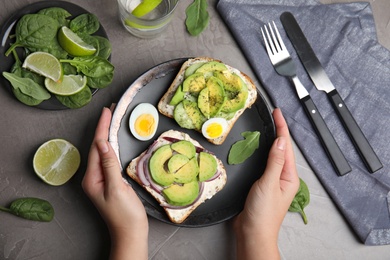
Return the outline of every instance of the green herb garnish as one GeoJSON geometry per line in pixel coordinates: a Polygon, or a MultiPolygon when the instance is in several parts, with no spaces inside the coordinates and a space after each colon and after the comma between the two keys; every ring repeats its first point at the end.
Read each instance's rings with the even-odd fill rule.
{"type": "Polygon", "coordinates": [[[246,131],[241,134],[245,139],[237,142],[233,144],[229,152],[228,159],[228,163],[231,164],[239,164],[243,162],[253,154],[255,150],[259,147],[260,132],[259,131],[249,132],[251,131],[246,131]]]}
{"type": "Polygon", "coordinates": [[[298,190],[288,210],[291,212],[296,212],[300,213],[302,217],[305,224],[307,224],[308,223],[306,215],[304,211],[304,208],[309,204],[310,200],[310,195],[309,190],[305,182],[300,178],[300,185],[298,190]]]}
{"type": "Polygon", "coordinates": [[[26,219],[37,221],[45,222],[49,222],[53,219],[54,215],[54,210],[52,206],[48,201],[36,198],[21,198],[13,201],[9,208],[3,207],[0,206],[0,211],[7,212],[26,219]]]}
{"type": "Polygon", "coordinates": [[[188,31],[191,35],[196,36],[200,34],[208,25],[209,21],[209,15],[207,9],[208,5],[207,4],[207,0],[194,0],[194,2],[187,7],[186,10],[186,19],[185,23],[188,31]]]}

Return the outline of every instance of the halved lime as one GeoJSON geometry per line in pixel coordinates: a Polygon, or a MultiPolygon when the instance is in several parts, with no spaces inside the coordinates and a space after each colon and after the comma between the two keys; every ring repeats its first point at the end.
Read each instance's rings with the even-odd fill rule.
{"type": "Polygon", "coordinates": [[[75,174],[79,167],[80,163],[80,154],[78,150],[74,145],[67,141],[63,139],[53,139],[46,142],[39,147],[36,152],[33,159],[33,167],[35,172],[42,180],[48,184],[55,186],[61,185],[65,183],[75,174]]]}
{"type": "Polygon", "coordinates": [[[144,0],[132,11],[132,15],[133,15],[136,17],[141,17],[147,14],[155,9],[162,1],[163,0],[144,0]]]}
{"type": "Polygon", "coordinates": [[[72,30],[65,26],[61,27],[58,33],[58,39],[59,43],[63,49],[73,56],[87,56],[92,55],[96,52],[96,48],[93,46],[85,42],[75,33],[72,30]]]}
{"type": "Polygon", "coordinates": [[[49,92],[59,95],[64,96],[69,96],[78,93],[83,90],[87,83],[87,77],[80,75],[64,75],[62,81],[60,82],[56,82],[48,78],[45,79],[45,86],[49,92]]]}
{"type": "Polygon", "coordinates": [[[63,73],[62,67],[60,61],[56,57],[49,53],[43,52],[35,52],[28,55],[24,61],[22,67],[30,70],[38,74],[57,82],[62,79],[63,73]]]}

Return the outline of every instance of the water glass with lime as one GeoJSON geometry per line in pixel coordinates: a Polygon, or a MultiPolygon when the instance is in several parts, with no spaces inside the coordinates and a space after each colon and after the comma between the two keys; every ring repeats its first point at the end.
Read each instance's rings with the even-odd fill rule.
{"type": "Polygon", "coordinates": [[[158,35],[166,28],[173,16],[178,2],[180,0],[118,0],[118,4],[120,19],[126,30],[135,36],[142,38],[152,38],[158,35]]]}

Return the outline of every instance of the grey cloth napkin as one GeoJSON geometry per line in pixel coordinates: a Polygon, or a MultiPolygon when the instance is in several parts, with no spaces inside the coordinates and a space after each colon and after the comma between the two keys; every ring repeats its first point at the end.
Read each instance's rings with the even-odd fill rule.
{"type": "Polygon", "coordinates": [[[325,5],[313,0],[220,0],[216,7],[234,36],[274,105],[281,108],[289,126],[291,134],[316,175],[362,242],[368,245],[381,245],[390,244],[390,166],[390,52],[377,42],[374,20],[369,3],[334,4],[325,5]],[[373,174],[368,172],[326,96],[324,92],[316,90],[298,58],[281,24],[279,17],[285,10],[293,13],[334,85],[342,97],[375,151],[385,167],[373,174]],[[296,62],[299,78],[307,89],[352,168],[352,172],[340,178],[335,172],[321,145],[319,140],[307,117],[289,80],[277,74],[272,66],[264,48],[260,27],[274,19],[288,50],[296,62]]]}

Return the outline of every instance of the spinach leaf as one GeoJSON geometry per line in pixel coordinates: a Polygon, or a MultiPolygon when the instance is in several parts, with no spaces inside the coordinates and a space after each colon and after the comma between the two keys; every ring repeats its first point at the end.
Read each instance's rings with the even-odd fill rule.
{"type": "Polygon", "coordinates": [[[228,163],[231,164],[239,164],[243,162],[253,154],[255,150],[259,147],[260,132],[256,131],[253,132],[247,131],[241,134],[244,138],[244,140],[241,140],[233,144],[229,152],[228,159],[228,163]]]}
{"type": "Polygon", "coordinates": [[[42,48],[46,48],[47,44],[56,38],[58,25],[57,21],[48,16],[40,14],[28,14],[21,17],[16,26],[16,42],[6,51],[5,55],[7,56],[17,47],[25,47],[29,49],[39,50],[42,48]]]}
{"type": "Polygon", "coordinates": [[[309,190],[305,182],[300,178],[300,185],[298,190],[288,210],[291,212],[296,212],[300,213],[302,217],[305,224],[307,224],[308,223],[306,215],[304,211],[304,208],[309,204],[310,200],[310,195],[309,190]]]}
{"type": "Polygon", "coordinates": [[[106,87],[112,82],[114,73],[110,73],[100,77],[88,77],[88,79],[87,83],[89,87],[94,88],[104,88],[106,87]]]}
{"type": "Polygon", "coordinates": [[[43,87],[30,78],[25,78],[18,76],[15,74],[7,72],[2,72],[3,76],[9,81],[14,89],[17,89],[24,94],[38,100],[46,100],[50,98],[51,96],[47,90],[43,87]]]}
{"type": "Polygon", "coordinates": [[[85,87],[84,89],[77,93],[73,95],[69,96],[62,96],[56,95],[56,97],[63,105],[72,109],[80,108],[86,105],[90,102],[92,98],[92,94],[90,89],[89,87],[85,87]]]}
{"type": "Polygon", "coordinates": [[[20,217],[31,220],[46,222],[50,222],[54,216],[54,209],[48,201],[36,198],[21,198],[13,201],[9,208],[1,207],[0,208],[1,211],[8,212],[20,217]]]}
{"type": "Polygon", "coordinates": [[[191,35],[196,36],[200,34],[208,25],[209,21],[209,15],[207,9],[208,5],[207,4],[207,0],[194,0],[194,2],[187,7],[185,13],[186,11],[186,19],[185,23],[188,31],[191,35]]]}
{"type": "Polygon", "coordinates": [[[68,26],[69,22],[67,19],[67,18],[71,17],[71,14],[66,10],[62,8],[56,7],[49,7],[51,8],[46,8],[39,11],[38,14],[40,14],[48,16],[58,21],[58,28],[62,27],[63,26],[68,26]]]}
{"type": "Polygon", "coordinates": [[[86,56],[84,57],[76,57],[71,60],[63,59],[60,60],[60,62],[65,63],[69,63],[75,67],[76,67],[78,72],[82,72],[85,75],[89,77],[101,77],[108,74],[113,73],[114,69],[114,67],[109,61],[98,56],[86,56]]]}
{"type": "Polygon", "coordinates": [[[89,13],[79,15],[70,21],[69,28],[74,32],[79,35],[88,34],[92,34],[96,32],[99,28],[100,24],[96,15],[89,13]]]}
{"type": "Polygon", "coordinates": [[[98,42],[98,49],[97,47],[98,52],[97,55],[105,59],[108,59],[111,54],[112,48],[111,49],[111,44],[108,39],[100,36],[93,36],[98,42]]]}

